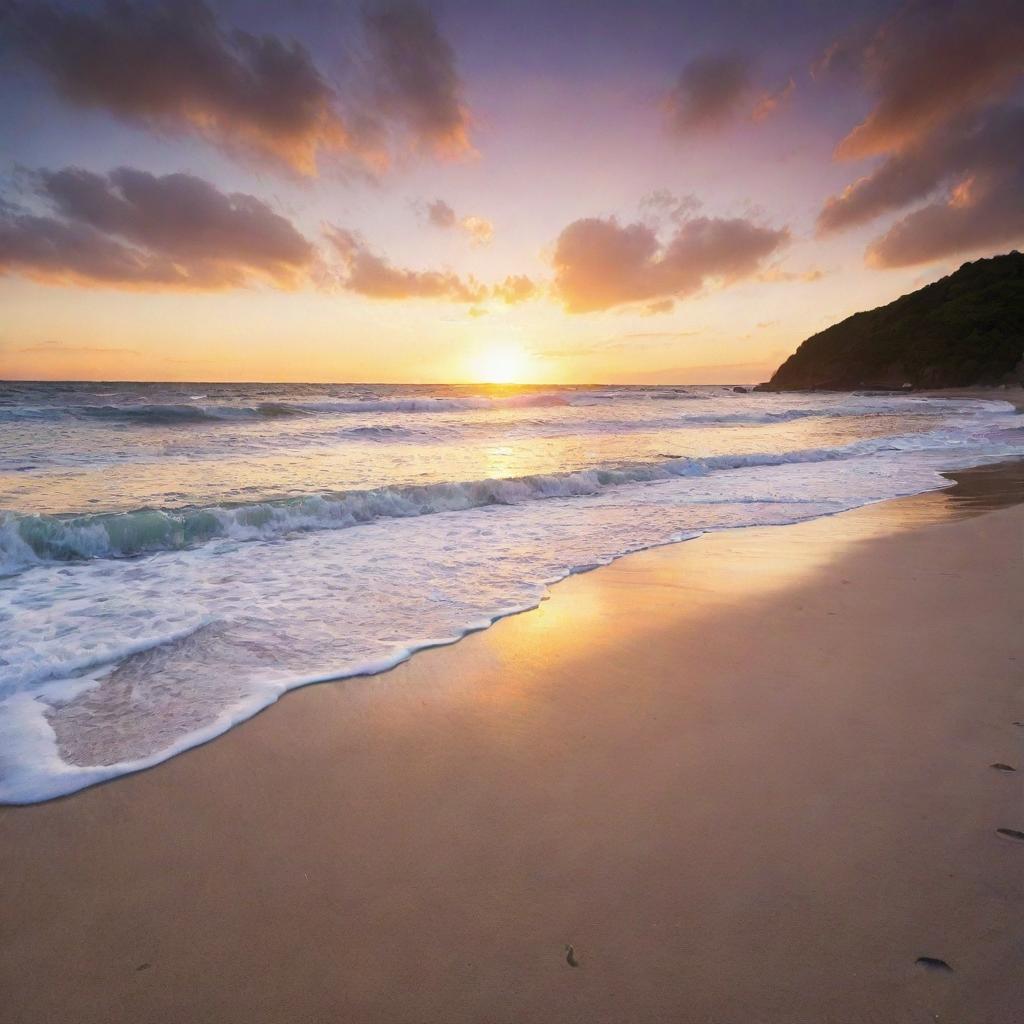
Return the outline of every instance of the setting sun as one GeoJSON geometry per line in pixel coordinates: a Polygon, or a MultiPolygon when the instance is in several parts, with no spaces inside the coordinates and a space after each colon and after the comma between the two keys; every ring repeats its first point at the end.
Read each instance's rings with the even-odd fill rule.
{"type": "Polygon", "coordinates": [[[529,358],[524,350],[517,346],[502,345],[489,347],[473,361],[474,380],[479,383],[503,384],[524,383],[524,379],[529,367],[529,358]]]}

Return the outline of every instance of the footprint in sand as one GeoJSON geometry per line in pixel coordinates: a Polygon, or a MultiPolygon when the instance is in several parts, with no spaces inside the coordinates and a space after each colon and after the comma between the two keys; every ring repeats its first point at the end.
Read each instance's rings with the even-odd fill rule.
{"type": "Polygon", "coordinates": [[[995,829],[999,835],[1019,841],[1024,841],[1024,831],[1011,828],[1001,828],[1003,827],[995,829]]]}
{"type": "Polygon", "coordinates": [[[1017,770],[1012,766],[1001,762],[997,762],[990,765],[991,768],[1004,772],[1014,772],[1017,770]]]}
{"type": "Polygon", "coordinates": [[[565,946],[566,960],[569,965],[574,968],[580,966],[575,956],[574,947],[568,944],[565,946]]]}
{"type": "Polygon", "coordinates": [[[953,968],[944,960],[929,956],[921,956],[916,959],[916,964],[932,970],[947,972],[952,972],[953,968]]]}

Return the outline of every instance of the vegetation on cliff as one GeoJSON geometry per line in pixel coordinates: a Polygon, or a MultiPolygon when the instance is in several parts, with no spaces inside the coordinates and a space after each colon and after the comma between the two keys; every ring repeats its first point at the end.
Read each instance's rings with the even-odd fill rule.
{"type": "Polygon", "coordinates": [[[940,388],[1018,381],[1024,376],[1024,255],[1015,251],[1008,254],[966,263],[951,275],[876,309],[856,314],[805,340],[774,374],[767,388],[784,390],[797,389],[898,388],[908,384],[918,387],[940,388]]]}

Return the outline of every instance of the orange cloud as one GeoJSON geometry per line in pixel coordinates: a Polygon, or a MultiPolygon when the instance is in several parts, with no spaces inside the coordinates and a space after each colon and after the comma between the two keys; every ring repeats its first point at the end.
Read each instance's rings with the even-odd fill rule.
{"type": "Polygon", "coordinates": [[[494,233],[494,227],[491,221],[485,218],[471,215],[463,218],[460,222],[460,226],[470,237],[475,245],[486,245],[492,240],[494,233]]]}
{"type": "Polygon", "coordinates": [[[354,85],[345,96],[322,75],[308,51],[297,41],[224,29],[204,0],[173,1],[109,0],[96,10],[81,10],[46,2],[13,2],[4,41],[32,60],[49,76],[60,95],[73,105],[104,108],[115,115],[159,130],[195,133],[228,153],[267,161],[302,175],[315,175],[322,157],[351,162],[374,174],[388,166],[390,135],[404,132],[414,147],[443,157],[470,153],[469,122],[451,47],[441,36],[431,13],[413,2],[396,3],[379,12],[362,11],[363,41],[368,52],[349,76],[354,85]]]}
{"type": "Polygon", "coordinates": [[[58,172],[40,172],[33,178],[38,196],[47,202],[52,212],[42,215],[0,203],[0,273],[16,273],[45,281],[144,288],[216,289],[240,286],[255,278],[267,280],[279,287],[295,287],[313,261],[314,247],[284,218],[250,194],[224,194],[204,180],[184,173],[159,176],[124,167],[104,176],[72,167],[58,172]]]}
{"type": "Polygon", "coordinates": [[[868,222],[885,213],[926,197],[942,184],[952,179],[961,180],[976,175],[984,178],[1012,176],[1014,168],[1024,167],[1024,111],[1019,108],[997,109],[977,118],[962,118],[949,127],[890,157],[876,169],[827,201],[818,217],[818,232],[826,233],[868,222]]]}
{"type": "Polygon", "coordinates": [[[375,63],[377,104],[385,114],[405,124],[410,130],[416,145],[442,158],[457,158],[474,153],[470,140],[471,118],[462,96],[462,85],[455,67],[455,56],[451,46],[441,35],[433,15],[417,3],[398,2],[374,11],[364,10],[364,24],[375,63]]]}
{"type": "Polygon", "coordinates": [[[839,144],[835,154],[842,159],[857,159],[904,148],[920,140],[956,116],[1007,95],[1024,67],[1024,20],[1017,0],[974,0],[970,3],[910,4],[885,23],[865,42],[858,39],[833,46],[818,67],[824,70],[841,58],[844,62],[858,64],[876,97],[874,109],[839,144]]]}
{"type": "Polygon", "coordinates": [[[747,220],[700,217],[682,223],[667,244],[662,246],[655,231],[641,222],[622,226],[616,219],[589,218],[575,221],[563,230],[557,241],[554,256],[556,292],[569,312],[578,313],[597,311],[637,302],[660,301],[692,294],[714,279],[728,284],[756,273],[762,261],[789,242],[789,231],[764,228],[747,220]]]}
{"type": "Polygon", "coordinates": [[[1024,173],[1019,173],[1008,179],[982,182],[974,178],[962,188],[954,189],[946,200],[934,202],[912,212],[899,220],[883,235],[870,245],[866,256],[869,266],[884,268],[915,265],[1011,243],[1024,237],[1024,205],[1020,202],[1024,191],[1024,173]]]}
{"type": "Polygon", "coordinates": [[[777,267],[771,267],[757,274],[757,279],[767,283],[782,283],[797,282],[812,283],[824,277],[826,273],[818,268],[812,268],[806,271],[799,272],[793,271],[787,271],[777,267]]]}
{"type": "Polygon", "coordinates": [[[751,118],[756,122],[761,122],[773,114],[789,100],[796,88],[795,80],[791,77],[785,86],[776,91],[762,93],[751,113],[751,118]]]}
{"type": "Polygon", "coordinates": [[[526,275],[510,275],[502,282],[492,287],[491,291],[492,297],[500,300],[509,305],[517,304],[535,298],[538,294],[539,290],[536,284],[526,275]]]}
{"type": "Polygon", "coordinates": [[[927,204],[903,217],[867,248],[867,262],[874,267],[905,266],[1000,246],[1024,238],[1024,211],[1020,198],[1024,184],[1024,108],[1007,99],[1024,70],[1024,22],[1013,0],[981,0],[970,4],[910,5],[871,34],[834,44],[819,65],[819,73],[840,66],[859,68],[876,94],[875,107],[838,145],[837,156],[851,158],[888,154],[881,164],[826,201],[817,218],[818,233],[825,234],[866,223],[884,214],[927,200],[927,204]]]}
{"type": "Polygon", "coordinates": [[[487,289],[471,276],[464,278],[450,271],[419,271],[395,267],[386,259],[372,252],[357,234],[341,228],[333,228],[328,231],[328,237],[342,261],[343,267],[340,283],[346,289],[371,298],[392,299],[426,298],[473,304],[483,301],[487,296],[487,289]]]}
{"type": "Polygon", "coordinates": [[[442,199],[436,199],[426,205],[426,219],[432,226],[445,230],[459,227],[469,235],[474,245],[486,245],[493,239],[494,227],[492,221],[480,216],[470,215],[459,218],[453,208],[442,199]]]}
{"type": "Polygon", "coordinates": [[[469,315],[476,317],[487,314],[481,304],[493,299],[512,305],[535,298],[540,291],[533,281],[525,275],[510,275],[501,282],[489,287],[470,275],[464,277],[448,270],[414,270],[394,266],[388,259],[373,252],[359,235],[343,228],[333,227],[327,230],[327,237],[342,263],[342,269],[336,281],[345,289],[374,299],[435,299],[470,305],[469,315]]]}

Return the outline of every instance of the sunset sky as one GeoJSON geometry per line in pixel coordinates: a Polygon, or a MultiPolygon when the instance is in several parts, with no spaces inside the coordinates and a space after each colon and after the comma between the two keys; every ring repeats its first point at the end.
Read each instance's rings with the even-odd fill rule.
{"type": "Polygon", "coordinates": [[[763,380],[804,337],[860,309],[871,308],[944,275],[967,259],[1009,250],[1024,241],[1024,21],[1019,0],[919,4],[602,2],[440,0],[436,4],[171,0],[68,4],[0,1],[0,134],[4,146],[0,200],[0,378],[53,379],[354,381],[739,382],[763,380]]]}

